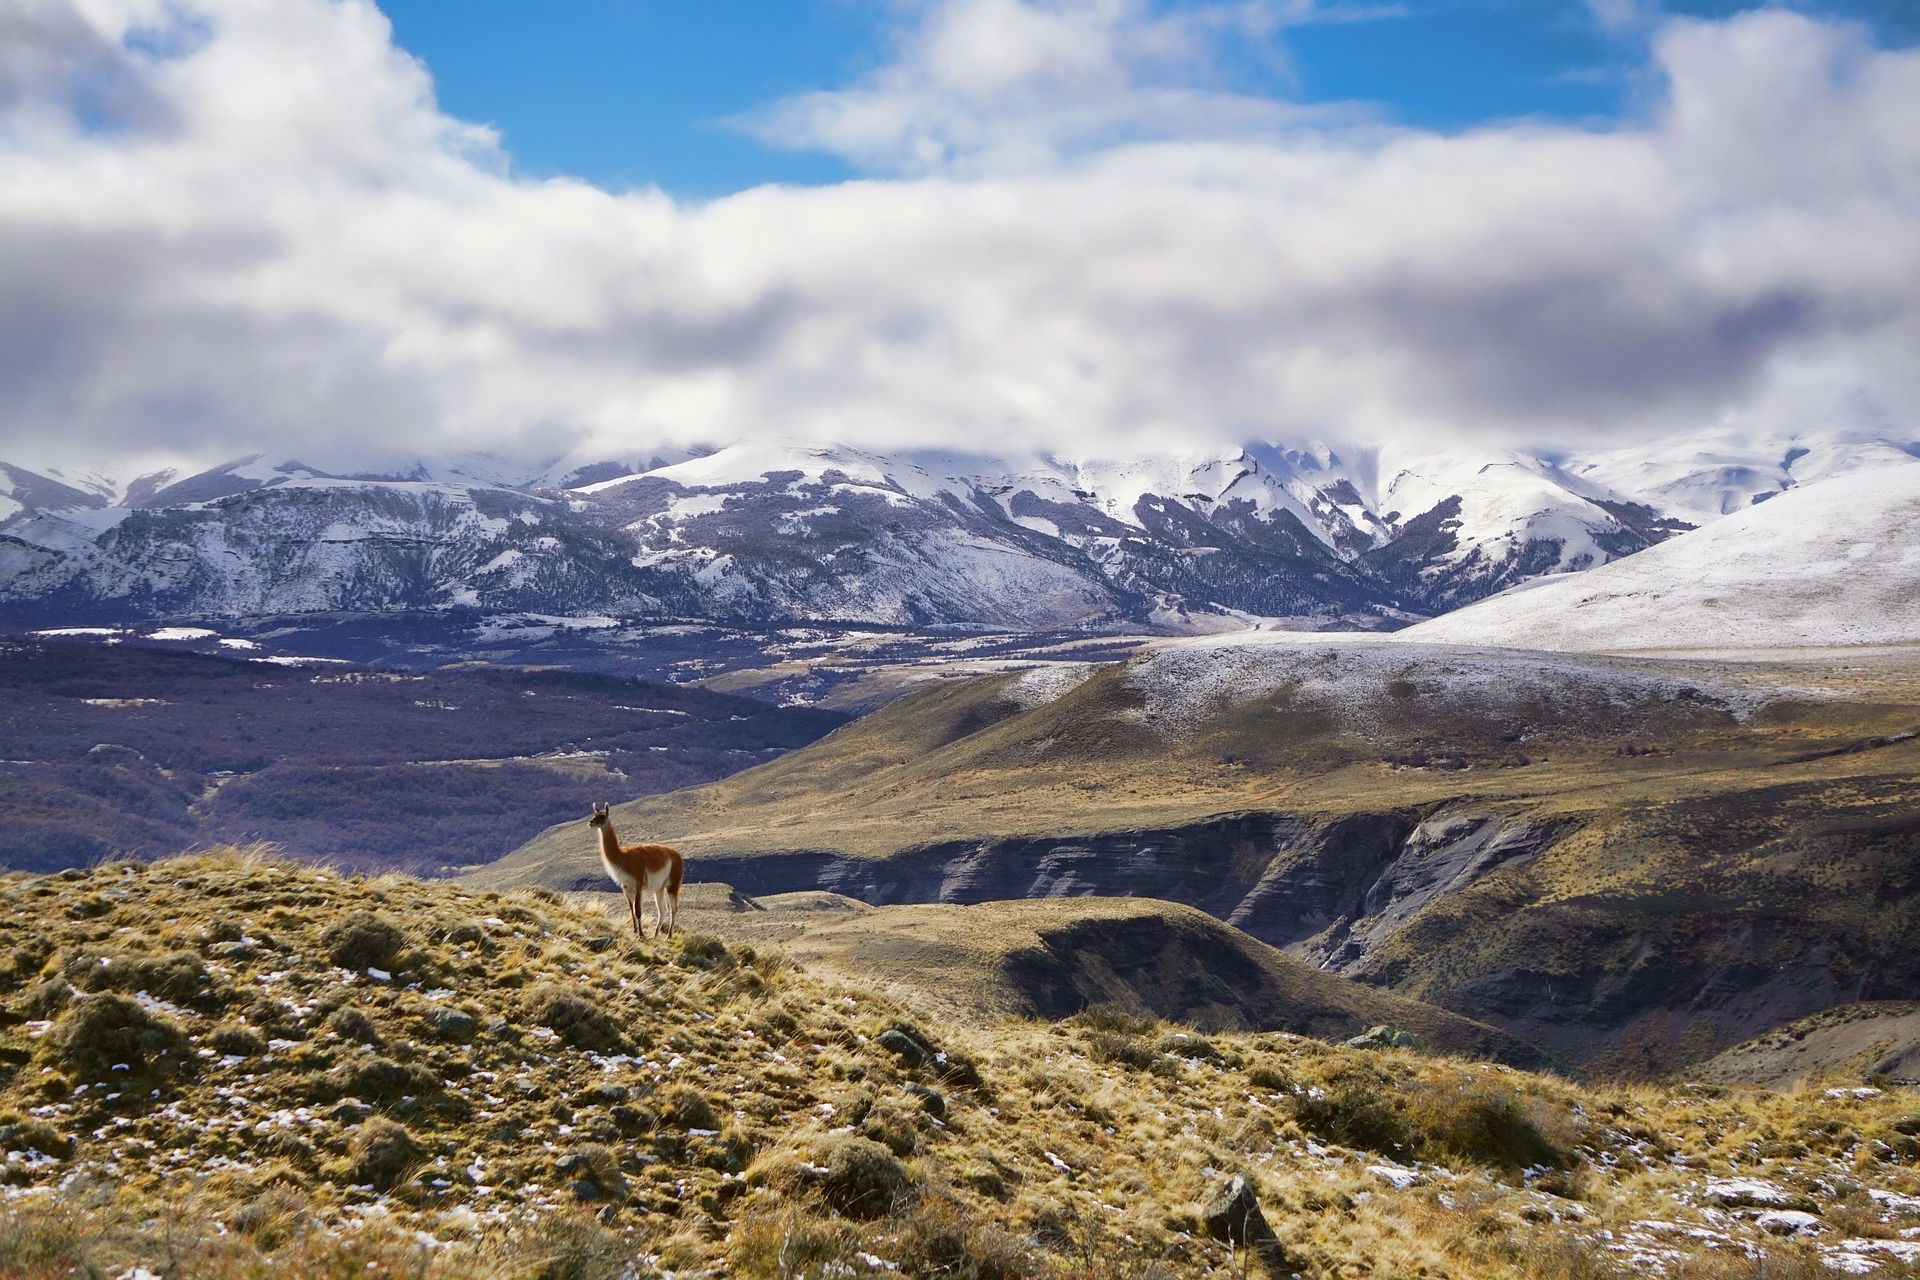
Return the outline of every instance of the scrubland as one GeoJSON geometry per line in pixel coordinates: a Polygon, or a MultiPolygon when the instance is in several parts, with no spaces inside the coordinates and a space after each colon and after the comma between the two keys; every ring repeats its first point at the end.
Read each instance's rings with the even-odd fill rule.
{"type": "Polygon", "coordinates": [[[1809,1088],[1786,1094],[1714,1086],[1600,1087],[1403,1049],[1360,1050],[1281,1033],[1208,1034],[1101,1005],[1059,1021],[932,1019],[905,996],[803,970],[774,952],[701,934],[637,942],[605,915],[537,890],[497,893],[392,876],[367,880],[252,853],[216,853],[0,881],[0,1276],[92,1276],[733,1277],[1173,1277],[1278,1273],[1317,1277],[1779,1277],[1914,1274],[1920,1223],[1920,1096],[1899,1087],[1809,1088]],[[1248,1179],[1285,1254],[1260,1256],[1210,1232],[1206,1203],[1234,1176],[1248,1179]]]}

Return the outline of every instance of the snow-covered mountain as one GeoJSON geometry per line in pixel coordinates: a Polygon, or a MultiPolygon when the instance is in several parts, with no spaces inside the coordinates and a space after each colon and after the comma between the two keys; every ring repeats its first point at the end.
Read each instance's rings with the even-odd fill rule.
{"type": "Polygon", "coordinates": [[[1797,437],[1549,457],[1524,451],[1426,452],[1401,448],[1255,445],[1124,458],[887,453],[814,443],[754,444],[616,459],[558,458],[534,466],[476,454],[441,459],[389,458],[348,473],[254,456],[195,474],[76,484],[0,466],[0,609],[12,615],[77,620],[457,607],[701,617],[750,622],[808,619],[907,625],[1215,629],[1248,614],[1313,627],[1384,629],[1462,605],[1533,577],[1593,568],[1796,484],[1805,473],[1832,474],[1911,461],[1917,446],[1881,439],[1797,437]]]}
{"type": "Polygon", "coordinates": [[[1726,516],[1699,531],[1573,579],[1539,579],[1401,633],[1402,638],[1456,644],[1489,644],[1534,649],[1603,651],[1749,649],[1920,643],[1920,462],[1844,472],[1726,516]]]}

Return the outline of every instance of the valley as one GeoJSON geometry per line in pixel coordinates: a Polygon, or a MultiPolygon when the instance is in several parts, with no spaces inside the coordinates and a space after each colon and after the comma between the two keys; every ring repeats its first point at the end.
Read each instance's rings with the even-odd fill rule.
{"type": "Polygon", "coordinates": [[[205,630],[179,639],[87,635],[0,637],[0,795],[8,820],[0,834],[0,867],[46,872],[122,856],[161,857],[197,845],[270,840],[288,854],[348,867],[442,875],[479,864],[517,845],[528,822],[558,819],[610,794],[672,789],[724,775],[815,738],[846,720],[844,715],[630,678],[558,671],[463,670],[410,673],[286,655],[241,639],[248,648],[195,652],[221,643],[205,630]]]}

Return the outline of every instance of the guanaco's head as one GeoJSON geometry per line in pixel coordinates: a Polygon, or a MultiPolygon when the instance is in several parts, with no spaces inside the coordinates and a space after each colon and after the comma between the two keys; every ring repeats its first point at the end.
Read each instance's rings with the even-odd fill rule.
{"type": "Polygon", "coordinates": [[[610,821],[609,807],[605,803],[595,804],[589,821],[590,825],[597,828],[605,827],[610,821]]]}

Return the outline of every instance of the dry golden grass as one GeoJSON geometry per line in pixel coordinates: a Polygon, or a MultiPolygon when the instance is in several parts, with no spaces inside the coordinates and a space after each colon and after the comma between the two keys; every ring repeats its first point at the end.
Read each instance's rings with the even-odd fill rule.
{"type": "Polygon", "coordinates": [[[0,1278],[121,1274],[137,1264],[171,1277],[521,1277],[901,1275],[1140,1280],[1242,1274],[1246,1259],[1206,1234],[1197,1206],[1226,1174],[1244,1173],[1304,1276],[1479,1280],[1637,1275],[1802,1276],[1812,1249],[1855,1237],[1891,1246],[1919,1221],[1919,1169],[1889,1140],[1920,1107],[1913,1093],[1604,1088],[1404,1050],[1352,1051],[1294,1035],[1193,1030],[1107,1009],[1061,1023],[932,1021],[869,986],[821,975],[755,947],[700,936],[637,945],[601,915],[540,892],[494,894],[391,877],[365,881],[264,859],[202,856],[0,884],[0,1278]],[[1713,1205],[1709,1182],[1738,1172],[1812,1204],[1826,1225],[1806,1244],[1774,1240],[1747,1210],[1713,1205]],[[56,1033],[81,1011],[117,997],[145,1014],[127,1061],[98,1066],[56,1033]],[[341,922],[363,911],[401,932],[386,977],[336,966],[341,922]],[[165,974],[179,1000],[113,988],[165,974]]]}

